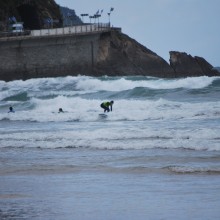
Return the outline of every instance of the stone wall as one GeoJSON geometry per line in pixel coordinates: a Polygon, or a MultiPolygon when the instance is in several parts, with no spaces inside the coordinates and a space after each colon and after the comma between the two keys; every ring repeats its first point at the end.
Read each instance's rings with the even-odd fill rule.
{"type": "Polygon", "coordinates": [[[0,40],[0,80],[8,81],[18,79],[24,79],[40,77],[51,77],[69,75],[75,75],[82,74],[87,75],[88,73],[92,73],[94,62],[94,57],[97,57],[99,39],[101,34],[95,33],[97,34],[62,36],[51,36],[39,38],[40,37],[22,39],[17,38],[4,41],[0,40]]]}

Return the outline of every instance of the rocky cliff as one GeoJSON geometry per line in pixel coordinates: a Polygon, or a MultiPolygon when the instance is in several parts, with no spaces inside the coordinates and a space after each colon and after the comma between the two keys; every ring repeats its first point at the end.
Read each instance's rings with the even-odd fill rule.
{"type": "Polygon", "coordinates": [[[60,10],[62,15],[63,21],[63,26],[78,25],[79,25],[83,24],[82,20],[76,15],[75,10],[69,9],[68,7],[64,7],[60,6],[60,10]]]}
{"type": "Polygon", "coordinates": [[[202,75],[211,76],[220,76],[220,73],[215,69],[214,69],[212,65],[207,62],[204,58],[200,57],[197,56],[193,57],[184,52],[170,51],[170,65],[173,69],[175,72],[175,77],[197,76],[204,76],[202,75]]]}
{"type": "Polygon", "coordinates": [[[220,76],[220,73],[210,64],[203,58],[198,56],[194,57],[185,53],[185,52],[170,51],[170,65],[162,58],[156,54],[133,39],[126,35],[117,31],[113,31],[101,35],[99,43],[99,49],[96,60],[96,64],[94,68],[95,75],[101,75],[105,74],[112,75],[144,75],[158,77],[170,78],[174,78],[198,76],[220,76]]]}
{"type": "Polygon", "coordinates": [[[175,74],[173,69],[169,65],[166,61],[156,54],[133,39],[124,34],[117,31],[112,31],[101,35],[99,45],[99,49],[96,60],[96,64],[94,68],[94,73],[98,75],[108,74],[109,75],[146,75],[158,77],[173,77],[175,74]]]}

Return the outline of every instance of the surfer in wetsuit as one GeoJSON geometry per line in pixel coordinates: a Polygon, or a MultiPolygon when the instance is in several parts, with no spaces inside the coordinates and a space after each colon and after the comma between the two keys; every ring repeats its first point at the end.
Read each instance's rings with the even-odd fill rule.
{"type": "Polygon", "coordinates": [[[16,111],[14,111],[12,106],[10,106],[9,109],[8,113],[14,113],[16,111]]]}
{"type": "Polygon", "coordinates": [[[112,111],[112,106],[114,102],[115,101],[111,101],[109,102],[105,102],[101,103],[100,107],[101,106],[102,109],[103,107],[104,111],[104,112],[108,111],[106,112],[112,111]]]}

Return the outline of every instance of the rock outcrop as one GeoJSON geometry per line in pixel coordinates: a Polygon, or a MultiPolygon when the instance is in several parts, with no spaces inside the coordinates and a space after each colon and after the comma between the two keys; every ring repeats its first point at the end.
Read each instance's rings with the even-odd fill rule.
{"type": "Polygon", "coordinates": [[[64,7],[60,6],[60,9],[63,20],[63,26],[78,25],[79,25],[83,24],[82,20],[76,15],[75,10],[69,9],[68,7],[64,7]]]}
{"type": "Polygon", "coordinates": [[[133,39],[122,33],[117,31],[112,31],[101,35],[99,45],[99,49],[94,70],[95,74],[100,75],[106,74],[111,75],[145,75],[159,77],[174,77],[174,71],[169,65],[166,61],[156,54],[133,39]]]}
{"type": "Polygon", "coordinates": [[[220,67],[214,67],[214,69],[218,71],[220,74],[220,67]]]}
{"type": "Polygon", "coordinates": [[[214,69],[212,65],[207,62],[204,58],[200,57],[197,56],[193,57],[184,52],[170,51],[170,65],[173,69],[175,72],[175,77],[179,77],[196,76],[204,76],[202,75],[209,76],[218,76],[220,75],[218,71],[214,69]]]}

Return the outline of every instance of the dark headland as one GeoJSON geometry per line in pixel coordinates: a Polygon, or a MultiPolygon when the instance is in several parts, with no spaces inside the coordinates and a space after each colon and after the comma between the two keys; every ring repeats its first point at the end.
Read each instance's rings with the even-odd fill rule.
{"type": "MultiPolygon", "coordinates": [[[[194,57],[184,52],[170,51],[170,63],[169,63],[152,51],[139,43],[122,32],[120,28],[111,28],[110,26],[101,24],[82,24],[81,20],[77,18],[79,22],[77,26],[65,27],[62,26],[63,18],[61,12],[60,7],[52,0],[50,2],[49,6],[43,1],[25,0],[14,6],[14,14],[24,22],[27,20],[26,9],[32,12],[29,16],[33,15],[35,23],[31,23],[31,18],[26,24],[26,28],[30,30],[38,28],[38,32],[34,31],[29,35],[24,36],[0,37],[0,80],[10,81],[20,79],[26,80],[32,78],[65,76],[69,75],[74,76],[80,75],[99,76],[105,75],[114,76],[139,75],[168,78],[172,78],[198,76],[219,76],[220,72],[216,69],[202,57],[194,57]],[[56,23],[53,28],[45,27],[45,23],[41,22],[45,20],[45,13],[56,18],[56,23]]],[[[2,21],[6,16],[8,16],[6,7],[4,16],[0,17],[2,21]]],[[[4,29],[4,23],[2,22],[1,28],[4,29]]]]}

